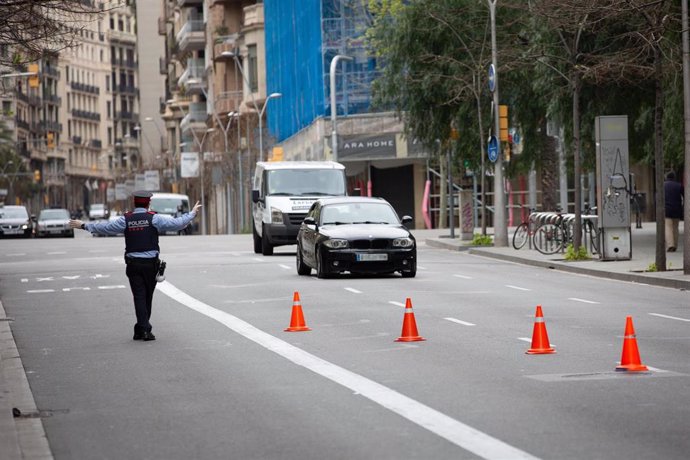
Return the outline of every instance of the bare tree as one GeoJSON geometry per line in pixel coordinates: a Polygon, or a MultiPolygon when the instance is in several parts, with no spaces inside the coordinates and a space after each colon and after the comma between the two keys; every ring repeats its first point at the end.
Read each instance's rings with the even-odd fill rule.
{"type": "Polygon", "coordinates": [[[80,41],[80,32],[86,28],[89,22],[94,20],[104,11],[127,4],[128,0],[111,0],[102,11],[93,0],[3,0],[0,4],[0,14],[3,18],[0,22],[0,44],[12,51],[6,54],[0,54],[0,65],[13,66],[23,65],[28,62],[34,61],[43,54],[45,50],[58,51],[78,45],[80,41]]]}

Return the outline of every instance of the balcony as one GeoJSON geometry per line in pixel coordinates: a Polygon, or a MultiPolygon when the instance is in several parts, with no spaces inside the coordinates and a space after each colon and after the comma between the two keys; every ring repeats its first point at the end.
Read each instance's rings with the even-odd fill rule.
{"type": "Polygon", "coordinates": [[[206,82],[204,66],[204,59],[187,59],[187,66],[185,70],[176,83],[180,87],[184,87],[187,94],[197,94],[202,93],[206,87],[206,82]]]}
{"type": "Polygon", "coordinates": [[[44,97],[44,101],[48,104],[56,106],[61,106],[61,97],[54,95],[45,95],[44,97]]]}
{"type": "Polygon", "coordinates": [[[136,95],[138,94],[138,90],[135,86],[123,84],[118,84],[120,85],[114,85],[113,87],[113,91],[114,93],[118,93],[132,95],[136,95]]]}
{"type": "Polygon", "coordinates": [[[177,5],[182,8],[185,7],[190,7],[195,5],[199,5],[203,4],[203,0],[177,0],[177,5]]]}
{"type": "Polygon", "coordinates": [[[208,128],[206,122],[208,117],[206,105],[205,103],[193,103],[189,105],[189,110],[181,121],[180,124],[180,129],[183,133],[190,131],[204,131],[208,128]]]}
{"type": "Polygon", "coordinates": [[[167,75],[168,71],[168,62],[166,58],[165,57],[161,57],[160,59],[159,57],[159,71],[160,75],[167,75]]]}
{"type": "Polygon", "coordinates": [[[242,91],[225,91],[227,92],[222,92],[217,95],[215,101],[215,109],[216,113],[221,114],[226,114],[230,112],[239,112],[239,108],[242,101],[243,95],[242,91]]]}
{"type": "Polygon", "coordinates": [[[264,22],[264,7],[263,3],[257,3],[257,4],[248,6],[244,8],[244,15],[243,30],[259,28],[263,28],[264,22]]]}
{"type": "Polygon", "coordinates": [[[193,19],[189,18],[184,24],[176,36],[176,41],[179,47],[179,51],[182,53],[190,52],[196,50],[204,50],[206,43],[206,38],[205,27],[203,19],[193,19]]]}
{"type": "Polygon", "coordinates": [[[115,114],[115,119],[118,120],[122,120],[134,122],[138,122],[139,120],[139,116],[137,113],[126,111],[116,111],[115,114]]]}
{"type": "Polygon", "coordinates": [[[158,17],[158,34],[162,36],[165,36],[167,32],[167,23],[166,18],[162,17],[158,17]]]}
{"type": "Polygon", "coordinates": [[[70,82],[70,88],[75,91],[98,95],[100,92],[100,88],[95,86],[73,81],[74,82],[70,82]]]}
{"type": "Polygon", "coordinates": [[[73,117],[91,121],[97,122],[101,120],[101,115],[100,113],[85,111],[84,110],[72,109],[71,113],[73,117]]]}

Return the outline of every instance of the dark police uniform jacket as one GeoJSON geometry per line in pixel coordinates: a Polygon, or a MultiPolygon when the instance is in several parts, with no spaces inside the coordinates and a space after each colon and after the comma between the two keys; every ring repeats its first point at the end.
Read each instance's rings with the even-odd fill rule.
{"type": "Polygon", "coordinates": [[[155,251],[160,252],[158,231],[153,224],[153,218],[154,212],[150,211],[143,213],[141,212],[137,213],[129,212],[124,215],[126,226],[124,231],[125,241],[125,256],[131,253],[151,251],[155,251]]]}

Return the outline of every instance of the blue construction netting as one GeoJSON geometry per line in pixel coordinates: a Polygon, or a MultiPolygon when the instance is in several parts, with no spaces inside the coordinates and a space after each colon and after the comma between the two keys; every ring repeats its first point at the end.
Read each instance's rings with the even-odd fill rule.
{"type": "Polygon", "coordinates": [[[371,83],[375,76],[375,60],[366,53],[364,38],[369,22],[369,16],[362,0],[264,0],[264,6],[267,88],[267,93],[279,92],[283,95],[281,99],[272,102],[268,109],[268,132],[280,142],[309,125],[317,118],[330,116],[330,62],[336,54],[343,54],[353,57],[353,61],[341,61],[336,76],[336,101],[338,114],[343,115],[368,112],[370,108],[370,93],[371,83]],[[343,92],[343,80],[347,86],[343,92]]]}

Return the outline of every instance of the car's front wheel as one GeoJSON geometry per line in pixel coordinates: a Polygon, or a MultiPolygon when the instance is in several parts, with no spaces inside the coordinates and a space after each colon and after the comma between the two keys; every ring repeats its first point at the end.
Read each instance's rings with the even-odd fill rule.
{"type": "Polygon", "coordinates": [[[258,234],[256,230],[256,228],[252,223],[253,243],[254,253],[258,254],[262,252],[262,243],[261,238],[258,234]]]}
{"type": "Polygon", "coordinates": [[[270,243],[265,230],[264,228],[262,232],[261,243],[261,253],[266,256],[271,255],[273,255],[273,247],[270,243]]]}
{"type": "Polygon", "coordinates": [[[312,269],[304,263],[301,248],[298,243],[296,254],[296,267],[298,275],[304,276],[306,275],[310,275],[312,269]]]}
{"type": "Polygon", "coordinates": [[[316,250],[316,267],[317,277],[321,279],[329,278],[330,274],[327,272],[325,267],[324,266],[324,262],[322,258],[322,254],[320,248],[316,250]]]}

